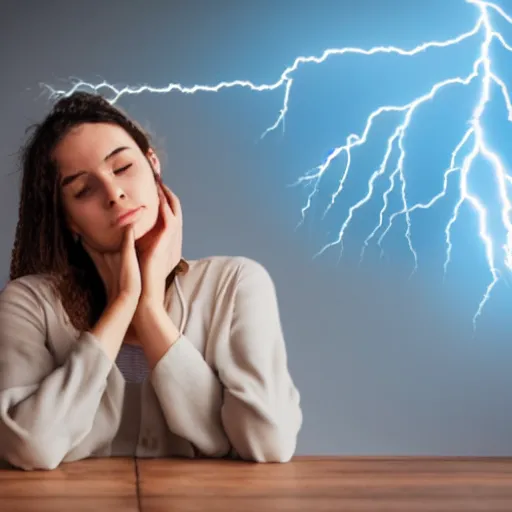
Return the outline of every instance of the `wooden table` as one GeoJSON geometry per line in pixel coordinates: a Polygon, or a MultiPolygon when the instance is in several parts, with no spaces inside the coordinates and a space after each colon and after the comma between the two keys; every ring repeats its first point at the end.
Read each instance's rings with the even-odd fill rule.
{"type": "Polygon", "coordinates": [[[62,465],[54,471],[25,472],[17,470],[0,470],[0,510],[5,512],[116,511],[173,512],[257,512],[289,511],[320,512],[394,512],[437,511],[450,512],[495,511],[512,512],[512,458],[394,458],[298,457],[288,464],[259,464],[230,461],[153,459],[149,460],[115,459],[92,459],[62,465]]]}

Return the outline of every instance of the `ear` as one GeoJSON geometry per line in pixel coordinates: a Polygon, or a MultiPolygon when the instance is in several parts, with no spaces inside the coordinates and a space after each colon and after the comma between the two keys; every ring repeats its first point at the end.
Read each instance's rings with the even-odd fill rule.
{"type": "Polygon", "coordinates": [[[160,176],[161,176],[161,168],[160,161],[153,148],[150,148],[147,153],[147,158],[155,172],[160,176]]]}
{"type": "Polygon", "coordinates": [[[81,231],[78,225],[72,218],[69,213],[69,212],[65,206],[66,205],[62,205],[63,207],[63,212],[62,210],[64,224],[70,232],[71,235],[76,242],[76,238],[82,236],[81,231]]]}
{"type": "Polygon", "coordinates": [[[65,223],[68,228],[70,231],[73,237],[78,236],[76,235],[80,236],[80,230],[77,224],[66,214],[65,215],[65,223]]]}
{"type": "Polygon", "coordinates": [[[74,239],[78,236],[81,236],[80,232],[78,228],[74,223],[70,224],[69,223],[69,228],[74,239]]]}

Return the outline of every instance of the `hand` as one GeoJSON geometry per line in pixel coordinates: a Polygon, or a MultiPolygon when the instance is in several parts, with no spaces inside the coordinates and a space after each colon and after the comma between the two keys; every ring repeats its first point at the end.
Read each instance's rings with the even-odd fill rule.
{"type": "Polygon", "coordinates": [[[137,241],[137,251],[142,278],[142,286],[141,301],[163,305],[165,294],[165,285],[167,276],[171,273],[181,260],[182,248],[182,211],[178,197],[166,186],[157,184],[160,203],[157,221],[153,229],[137,241]]]}
{"type": "Polygon", "coordinates": [[[141,293],[142,284],[140,271],[135,248],[135,242],[133,225],[128,225],[124,231],[122,243],[119,251],[106,253],[100,252],[92,247],[85,241],[83,241],[83,247],[93,261],[105,287],[107,299],[107,304],[111,304],[116,299],[121,296],[126,296],[138,301],[141,293]]]}

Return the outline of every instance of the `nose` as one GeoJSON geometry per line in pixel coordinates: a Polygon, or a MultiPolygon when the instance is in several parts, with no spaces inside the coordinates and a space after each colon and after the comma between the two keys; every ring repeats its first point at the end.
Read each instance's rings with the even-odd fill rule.
{"type": "Polygon", "coordinates": [[[111,207],[120,202],[124,200],[126,197],[124,190],[120,187],[118,183],[111,182],[106,184],[106,194],[108,206],[111,207]]]}

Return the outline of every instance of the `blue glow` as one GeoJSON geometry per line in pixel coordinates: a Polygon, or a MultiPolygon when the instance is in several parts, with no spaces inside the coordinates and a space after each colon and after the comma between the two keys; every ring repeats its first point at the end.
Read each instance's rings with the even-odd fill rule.
{"type": "Polygon", "coordinates": [[[380,46],[367,49],[348,47],[327,49],[319,56],[299,56],[274,83],[259,84],[244,80],[225,81],[212,85],[195,85],[187,87],[177,83],[171,83],[164,87],[143,86],[118,88],[107,82],[95,84],[79,80],[68,90],[57,90],[45,84],[54,98],[70,94],[80,89],[91,89],[106,95],[111,103],[116,103],[124,96],[146,93],[167,94],[173,92],[192,94],[200,92],[216,92],[222,89],[243,88],[256,92],[283,90],[282,107],[274,122],[260,134],[262,138],[284,125],[294,84],[296,71],[304,66],[319,65],[332,58],[350,54],[365,56],[380,54],[395,54],[408,59],[435,48],[453,47],[469,40],[478,40],[480,44],[471,69],[466,76],[455,76],[439,82],[412,101],[399,105],[384,105],[371,112],[361,133],[350,133],[343,144],[331,150],[323,162],[300,177],[294,184],[307,186],[310,191],[301,212],[300,226],[304,221],[319,190],[320,182],[335,161],[344,156],[343,172],[324,212],[324,218],[342,195],[351,169],[353,150],[365,145],[376,120],[390,115],[399,116],[399,121],[387,140],[386,149],[380,164],[369,178],[366,193],[351,205],[336,237],[317,252],[316,257],[335,245],[343,251],[344,236],[356,213],[374,197],[376,181],[387,176],[389,184],[381,196],[382,204],[375,226],[362,243],[360,262],[371,242],[375,241],[383,254],[382,244],[396,220],[402,217],[405,221],[405,238],[412,260],[412,276],[418,269],[418,255],[411,236],[414,227],[411,218],[413,212],[430,208],[447,195],[449,179],[458,178],[458,198],[444,230],[446,253],[443,270],[445,276],[450,266],[453,247],[452,229],[460,214],[461,208],[465,203],[472,208],[478,220],[478,236],[484,248],[489,274],[489,281],[473,316],[473,329],[499,280],[512,269],[512,226],[510,218],[512,207],[507,188],[512,182],[499,155],[491,148],[486,138],[482,120],[494,88],[500,94],[508,111],[508,120],[512,121],[512,104],[509,91],[492,64],[491,45],[495,44],[512,53],[512,47],[492,23],[492,15],[512,26],[512,17],[496,4],[482,0],[465,0],[469,7],[476,10],[477,20],[468,31],[445,41],[429,41],[410,49],[388,46],[380,46]],[[426,202],[411,204],[408,197],[407,179],[405,174],[406,148],[405,139],[417,111],[447,88],[465,87],[476,83],[479,91],[465,132],[454,149],[444,172],[443,189],[426,202]],[[494,240],[489,227],[489,207],[483,199],[470,190],[469,179],[477,157],[486,160],[493,170],[498,190],[501,223],[506,234],[504,243],[494,240]],[[388,215],[390,194],[399,193],[401,208],[388,215]],[[399,152],[396,164],[391,164],[393,152],[399,152]]]}

